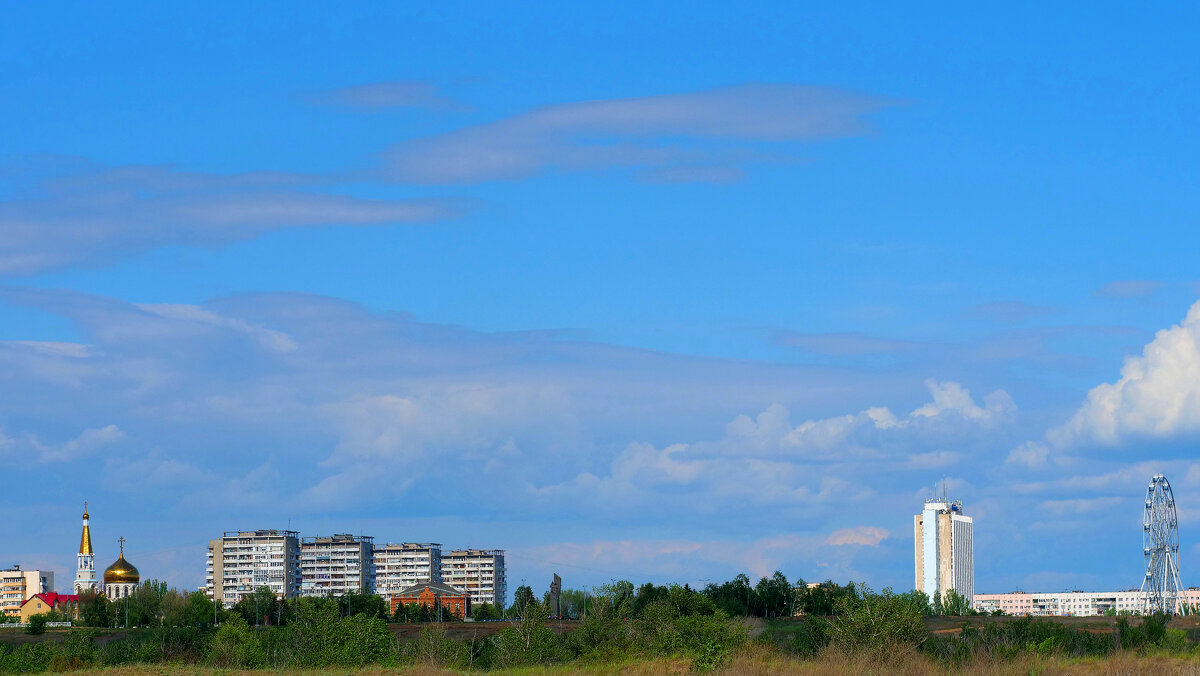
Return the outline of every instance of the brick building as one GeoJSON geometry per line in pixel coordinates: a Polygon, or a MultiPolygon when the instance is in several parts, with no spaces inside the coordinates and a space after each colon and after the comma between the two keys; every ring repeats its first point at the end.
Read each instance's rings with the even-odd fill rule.
{"type": "Polygon", "coordinates": [[[415,605],[424,605],[433,610],[438,604],[447,611],[460,618],[465,618],[469,616],[471,611],[471,599],[469,594],[465,592],[445,584],[436,582],[418,584],[407,588],[390,596],[390,607],[393,614],[400,605],[410,606],[415,605]]]}

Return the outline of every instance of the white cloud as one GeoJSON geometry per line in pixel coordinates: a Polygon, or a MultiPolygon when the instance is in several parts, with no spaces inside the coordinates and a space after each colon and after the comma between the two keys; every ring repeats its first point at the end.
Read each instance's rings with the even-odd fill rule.
{"type": "Polygon", "coordinates": [[[1021,464],[1031,468],[1040,468],[1046,466],[1050,454],[1050,450],[1044,443],[1033,441],[1027,441],[1011,451],[1007,457],[1006,463],[1013,464],[1021,464]]]}
{"type": "Polygon", "coordinates": [[[841,457],[848,453],[871,453],[870,445],[877,435],[908,431],[937,430],[948,433],[965,426],[988,429],[1011,420],[1017,409],[1010,396],[1001,389],[985,395],[983,407],[979,406],[961,384],[928,379],[924,382],[934,400],[919,407],[904,417],[897,417],[888,407],[872,407],[853,414],[802,422],[793,428],[788,421],[788,411],[782,406],[772,405],[754,419],[741,415],[727,425],[724,445],[752,451],[768,449],[815,458],[841,457]]]}
{"type": "Polygon", "coordinates": [[[1049,456],[1085,444],[1095,444],[1113,447],[1138,438],[1163,440],[1195,437],[1200,434],[1200,301],[1192,306],[1181,323],[1168,329],[1160,330],[1139,355],[1126,358],[1117,381],[1096,386],[1090,390],[1083,404],[1065,424],[1046,433],[1046,442],[1027,442],[1010,453],[1010,460],[1033,466],[1043,466],[1049,456]]]}
{"type": "Polygon", "coordinates": [[[826,538],[825,544],[836,546],[843,546],[848,545],[876,547],[886,538],[889,537],[889,532],[882,528],[867,526],[860,526],[855,528],[840,529],[833,532],[826,538]]]}
{"type": "Polygon", "coordinates": [[[581,497],[599,505],[624,505],[635,511],[653,500],[662,501],[666,487],[692,501],[703,499],[705,510],[716,509],[716,504],[743,504],[810,507],[835,501],[857,502],[873,495],[873,489],[858,477],[875,475],[884,463],[896,469],[925,469],[948,466],[962,457],[953,451],[913,452],[933,440],[954,441],[982,434],[1011,418],[1016,408],[1008,394],[998,390],[985,397],[985,406],[979,406],[961,384],[929,380],[925,383],[934,400],[899,418],[887,408],[872,407],[855,414],[807,421],[792,427],[786,407],[772,404],[754,418],[741,414],[727,424],[725,436],[715,441],[670,444],[660,449],[645,443],[630,444],[610,462],[606,476],[584,471],[571,481],[542,487],[537,494],[552,498],[568,495],[581,497]],[[811,462],[825,466],[818,475],[811,462]]]}

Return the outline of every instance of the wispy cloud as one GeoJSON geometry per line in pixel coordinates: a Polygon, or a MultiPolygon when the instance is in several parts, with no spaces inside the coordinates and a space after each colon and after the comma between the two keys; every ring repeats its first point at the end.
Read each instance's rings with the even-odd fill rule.
{"type": "Polygon", "coordinates": [[[41,177],[22,187],[21,197],[0,203],[0,275],[25,275],[72,265],[97,265],[167,245],[216,246],[284,228],[336,225],[352,226],[439,221],[454,216],[461,205],[442,200],[376,200],[312,191],[316,178],[298,175],[267,173],[222,175],[180,171],[164,167],[103,167],[86,163],[59,163],[49,168],[68,171],[41,177]]]}
{"type": "Polygon", "coordinates": [[[988,319],[997,322],[1013,323],[1032,318],[1060,314],[1062,309],[1048,306],[1031,304],[1021,301],[999,301],[972,306],[963,312],[963,317],[988,319]]]}
{"type": "Polygon", "coordinates": [[[386,171],[396,180],[424,183],[467,183],[524,178],[547,170],[576,171],[620,167],[655,168],[659,179],[728,178],[739,165],[756,161],[796,161],[793,153],[762,150],[758,144],[842,137],[865,133],[864,116],[890,104],[885,99],[829,89],[786,84],[751,84],[699,92],[549,105],[522,114],[428,138],[402,142],[385,154],[386,171]]]}
{"type": "Polygon", "coordinates": [[[1147,280],[1122,280],[1108,283],[1094,292],[1098,296],[1117,299],[1125,299],[1150,296],[1159,290],[1164,285],[1161,281],[1147,280]]]}
{"type": "Polygon", "coordinates": [[[857,550],[878,547],[888,536],[888,530],[872,526],[857,526],[831,532],[827,535],[784,535],[747,541],[727,540],[648,539],[598,540],[583,542],[562,542],[518,550],[517,554],[523,560],[535,562],[549,569],[562,566],[626,576],[632,571],[639,575],[702,586],[706,581],[700,578],[703,573],[716,570],[727,576],[731,571],[746,572],[754,578],[770,576],[775,570],[785,570],[793,576],[797,570],[822,570],[825,575],[846,579],[857,550]]]}
{"type": "Polygon", "coordinates": [[[372,110],[402,108],[421,108],[446,111],[461,111],[470,108],[464,104],[444,94],[440,88],[432,82],[421,80],[400,80],[396,81],[370,83],[329,90],[313,94],[308,98],[314,103],[372,110]]]}
{"type": "Polygon", "coordinates": [[[827,356],[852,356],[905,353],[918,351],[931,345],[922,342],[875,337],[859,333],[807,333],[783,330],[776,330],[769,333],[769,340],[778,345],[795,348],[802,351],[827,356]]]}
{"type": "Polygon", "coordinates": [[[22,434],[15,437],[7,436],[0,428],[0,460],[20,462],[31,458],[40,463],[55,463],[76,460],[107,446],[117,443],[125,438],[124,433],[115,425],[108,425],[101,428],[87,428],[76,437],[59,444],[44,443],[37,435],[30,433],[22,434]]]}

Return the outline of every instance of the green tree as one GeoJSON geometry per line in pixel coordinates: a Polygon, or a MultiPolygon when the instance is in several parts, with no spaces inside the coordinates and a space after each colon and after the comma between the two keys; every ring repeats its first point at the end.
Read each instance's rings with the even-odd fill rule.
{"type": "Polygon", "coordinates": [[[490,620],[496,620],[501,619],[501,614],[499,610],[495,605],[488,603],[482,603],[473,606],[471,614],[473,619],[481,621],[490,620]]]}
{"type": "Polygon", "coordinates": [[[538,664],[548,665],[566,659],[566,654],[559,639],[544,622],[549,610],[536,600],[530,600],[524,606],[520,624],[516,627],[510,627],[503,630],[496,636],[495,666],[507,668],[538,664]]]}
{"type": "Polygon", "coordinates": [[[90,627],[108,627],[112,625],[113,620],[111,604],[105,597],[91,590],[85,590],[80,593],[78,606],[79,624],[90,627]]]}
{"type": "Polygon", "coordinates": [[[521,585],[516,590],[514,597],[514,601],[511,617],[523,617],[526,609],[530,603],[537,603],[531,588],[527,585],[521,585]]]}
{"type": "Polygon", "coordinates": [[[603,618],[628,618],[632,616],[635,596],[635,589],[633,583],[626,580],[619,580],[592,590],[593,603],[589,607],[590,613],[603,618]]]}
{"type": "Polygon", "coordinates": [[[588,614],[588,607],[594,599],[587,590],[565,589],[561,591],[560,600],[561,608],[564,618],[571,619],[580,619],[588,614]]]}
{"type": "MultiPolygon", "coordinates": [[[[274,592],[268,586],[261,586],[252,593],[242,597],[232,610],[243,617],[248,626],[276,625],[283,624],[282,617],[286,604],[279,600],[274,592]]],[[[299,599],[305,601],[316,601],[311,599],[299,599]]]]}
{"type": "Polygon", "coordinates": [[[720,584],[710,583],[705,589],[703,593],[707,596],[722,610],[731,616],[747,617],[753,615],[753,610],[758,604],[755,589],[751,586],[749,577],[744,574],[739,574],[732,580],[720,584]]]}
{"type": "Polygon", "coordinates": [[[176,626],[210,627],[219,613],[214,612],[216,604],[212,600],[208,599],[206,594],[199,591],[194,591],[185,598],[177,616],[176,626]]]}
{"type": "Polygon", "coordinates": [[[941,598],[934,599],[933,608],[933,614],[940,616],[967,616],[976,614],[966,597],[961,594],[956,590],[951,589],[946,591],[941,598]]]}
{"type": "Polygon", "coordinates": [[[933,614],[933,609],[928,596],[924,591],[914,589],[897,596],[909,603],[916,611],[923,615],[927,616],[933,614]]]}
{"type": "Polygon", "coordinates": [[[781,571],[776,570],[771,578],[761,578],[755,588],[755,596],[758,601],[758,605],[756,615],[768,618],[773,618],[792,615],[795,597],[795,589],[781,571]]]}

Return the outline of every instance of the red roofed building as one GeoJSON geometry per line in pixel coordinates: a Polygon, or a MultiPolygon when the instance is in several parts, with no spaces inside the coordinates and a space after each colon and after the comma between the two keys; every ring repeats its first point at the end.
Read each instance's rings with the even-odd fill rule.
{"type": "Polygon", "coordinates": [[[407,588],[390,596],[391,611],[394,615],[398,606],[424,605],[434,610],[438,604],[446,611],[462,619],[468,617],[471,611],[470,595],[465,592],[445,584],[433,582],[415,585],[407,588]]]}
{"type": "Polygon", "coordinates": [[[73,617],[78,613],[79,595],[61,594],[54,592],[36,594],[22,603],[20,610],[20,622],[28,622],[31,617],[54,610],[65,613],[73,617]]]}

